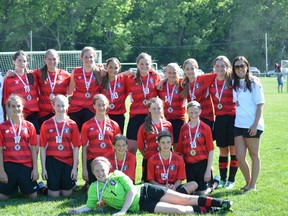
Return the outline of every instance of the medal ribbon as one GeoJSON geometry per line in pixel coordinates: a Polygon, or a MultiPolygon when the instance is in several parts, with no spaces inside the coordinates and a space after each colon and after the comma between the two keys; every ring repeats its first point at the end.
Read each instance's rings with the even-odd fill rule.
{"type": "Polygon", "coordinates": [[[99,182],[97,179],[96,184],[96,188],[97,192],[96,190],[97,194],[98,201],[99,205],[101,203],[105,188],[106,188],[108,182],[108,178],[105,182],[105,183],[102,189],[100,195],[99,192],[99,182]]]}
{"type": "Polygon", "coordinates": [[[192,102],[195,98],[196,99],[195,93],[195,89],[197,80],[197,77],[195,77],[193,89],[192,93],[191,91],[190,82],[189,83],[189,94],[192,102]]]}
{"type": "Polygon", "coordinates": [[[82,71],[85,84],[86,89],[87,93],[90,87],[93,75],[93,71],[92,71],[89,79],[89,83],[88,81],[87,83],[86,76],[83,66],[82,69],[82,71]]]}
{"type": "Polygon", "coordinates": [[[62,141],[62,139],[66,123],[66,118],[64,121],[63,126],[61,130],[61,136],[59,133],[58,126],[57,125],[55,115],[53,118],[56,131],[57,135],[56,139],[56,143],[61,143],[62,141]]]}
{"type": "Polygon", "coordinates": [[[100,133],[101,137],[103,137],[103,141],[104,140],[106,129],[105,131],[106,125],[106,117],[104,120],[104,124],[103,131],[99,124],[97,119],[95,118],[97,117],[94,117],[95,121],[100,133]]]}
{"type": "Polygon", "coordinates": [[[190,144],[191,148],[195,148],[197,147],[196,142],[196,138],[199,128],[200,124],[200,120],[199,119],[197,125],[196,130],[194,136],[194,138],[192,138],[191,129],[191,122],[188,123],[189,129],[190,144]]]}
{"type": "Polygon", "coordinates": [[[21,136],[20,135],[22,127],[22,121],[20,120],[18,131],[18,135],[16,130],[16,128],[15,130],[14,124],[11,118],[10,117],[10,121],[12,128],[14,136],[14,141],[15,145],[20,143],[21,136]]]}
{"type": "MultiPolygon", "coordinates": [[[[144,88],[143,81],[142,83],[141,81],[142,89],[143,93],[146,100],[146,94],[147,96],[146,91],[146,89],[149,89],[149,85],[148,87],[150,76],[149,71],[148,73],[146,83],[146,84],[144,88]]],[[[142,81],[142,79],[140,80],[142,81]]]]}
{"type": "Polygon", "coordinates": [[[26,83],[25,83],[19,74],[15,71],[14,72],[19,79],[22,83],[24,86],[24,88],[25,92],[29,93],[30,91],[29,83],[28,78],[26,73],[24,73],[26,79],[26,83]]]}
{"type": "Polygon", "coordinates": [[[111,86],[109,81],[108,83],[109,89],[111,101],[113,102],[114,99],[119,97],[117,96],[116,98],[115,95],[117,83],[117,74],[115,77],[113,90],[112,92],[111,86]]]}
{"type": "Polygon", "coordinates": [[[163,160],[161,155],[159,151],[158,155],[160,160],[161,161],[164,172],[166,175],[166,184],[168,182],[169,170],[171,169],[169,169],[172,158],[172,154],[170,150],[169,157],[169,159],[167,171],[166,172],[166,168],[165,168],[163,160]]]}
{"type": "Polygon", "coordinates": [[[167,80],[166,85],[167,97],[168,103],[169,101],[170,106],[172,106],[172,102],[174,93],[176,86],[176,84],[174,84],[171,94],[170,95],[169,89],[169,85],[167,80]]]}
{"type": "Polygon", "coordinates": [[[56,69],[54,80],[52,84],[51,79],[49,73],[49,71],[47,74],[50,86],[51,90],[51,94],[52,92],[53,94],[56,83],[57,77],[57,71],[56,69]]]}
{"type": "Polygon", "coordinates": [[[219,94],[217,82],[217,78],[215,78],[215,84],[216,92],[215,96],[218,98],[219,102],[220,103],[224,89],[226,84],[226,80],[225,79],[223,85],[221,89],[220,96],[219,94]]]}
{"type": "MultiPolygon", "coordinates": [[[[122,161],[121,170],[120,171],[124,172],[123,171],[124,166],[126,159],[126,153],[125,151],[124,157],[122,161]]],[[[118,166],[118,163],[116,155],[116,151],[115,150],[114,156],[115,162],[116,170],[119,170],[118,166]]]]}

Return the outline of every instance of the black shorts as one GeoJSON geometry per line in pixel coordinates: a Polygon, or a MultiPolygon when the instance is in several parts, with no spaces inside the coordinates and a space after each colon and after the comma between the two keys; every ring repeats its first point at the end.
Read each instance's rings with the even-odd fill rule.
{"type": "Polygon", "coordinates": [[[38,118],[38,112],[33,112],[32,114],[26,117],[26,120],[30,122],[34,125],[37,135],[41,134],[40,133],[40,128],[38,118]]]}
{"type": "Polygon", "coordinates": [[[141,181],[144,182],[148,182],[147,178],[148,176],[147,177],[148,173],[148,169],[147,168],[148,164],[148,160],[147,160],[143,158],[142,161],[142,176],[141,181]]]}
{"type": "Polygon", "coordinates": [[[93,160],[92,158],[91,160],[87,160],[87,164],[88,176],[89,180],[88,183],[90,184],[96,181],[97,180],[95,176],[92,172],[91,164],[93,160]]]}
{"type": "Polygon", "coordinates": [[[31,178],[32,168],[25,166],[22,164],[10,162],[5,162],[4,165],[4,169],[8,177],[8,183],[6,184],[0,182],[0,193],[9,196],[13,194],[15,192],[17,192],[19,186],[21,192],[26,195],[28,195],[38,191],[37,181],[32,181],[31,178]]]}
{"type": "Polygon", "coordinates": [[[40,129],[41,127],[44,122],[45,121],[49,119],[55,115],[54,113],[49,113],[49,114],[40,118],[40,117],[38,118],[40,129]]]}
{"type": "Polygon", "coordinates": [[[46,160],[46,169],[48,177],[47,184],[48,189],[52,191],[69,190],[70,190],[75,186],[76,182],[76,181],[71,179],[71,172],[73,167],[60,161],[59,161],[53,157],[47,155],[46,160]]]}
{"type": "Polygon", "coordinates": [[[139,205],[140,206],[140,210],[143,211],[147,212],[154,213],[156,205],[160,200],[167,192],[168,189],[165,187],[157,185],[153,185],[149,183],[145,183],[142,187],[141,189],[139,205]]]}
{"type": "MultiPolygon", "coordinates": [[[[201,191],[206,190],[210,183],[211,182],[206,182],[204,181],[204,177],[207,166],[207,160],[205,160],[195,163],[185,163],[186,176],[187,182],[194,181],[198,184],[198,187],[196,191],[201,191]]],[[[212,174],[212,170],[211,173],[211,179],[213,179],[212,174]]]]}
{"type": "Polygon", "coordinates": [[[209,120],[205,118],[201,118],[200,116],[200,120],[209,126],[211,130],[211,134],[214,129],[214,122],[209,120]]]}
{"type": "Polygon", "coordinates": [[[250,136],[248,130],[250,129],[242,128],[234,127],[234,137],[241,136],[243,136],[245,138],[260,138],[260,137],[263,132],[264,131],[258,130],[257,131],[257,132],[255,136],[250,136]]]}
{"type": "Polygon", "coordinates": [[[122,134],[123,134],[124,130],[125,116],[126,115],[122,114],[120,115],[109,115],[109,118],[118,123],[119,126],[121,130],[122,134]]]}
{"type": "Polygon", "coordinates": [[[137,139],[137,134],[140,127],[144,122],[147,115],[145,114],[138,114],[140,115],[136,115],[129,119],[129,122],[127,128],[127,136],[126,134],[127,139],[134,140],[136,141],[137,139]]]}
{"type": "Polygon", "coordinates": [[[217,146],[220,147],[234,146],[234,134],[233,130],[234,128],[235,116],[223,115],[221,116],[216,116],[216,119],[214,125],[214,129],[213,133],[216,141],[217,146]]]}
{"type": "Polygon", "coordinates": [[[173,137],[174,143],[178,143],[179,136],[181,127],[185,124],[185,121],[178,119],[170,119],[172,120],[167,120],[172,124],[173,132],[173,137]]]}
{"type": "Polygon", "coordinates": [[[69,113],[68,112],[69,117],[74,121],[75,121],[78,127],[78,130],[81,131],[82,125],[87,121],[96,115],[94,114],[96,113],[91,112],[88,108],[84,108],[77,112],[69,113]]]}

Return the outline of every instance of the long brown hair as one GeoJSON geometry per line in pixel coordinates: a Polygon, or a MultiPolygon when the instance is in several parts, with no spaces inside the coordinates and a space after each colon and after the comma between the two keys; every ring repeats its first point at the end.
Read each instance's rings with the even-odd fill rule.
{"type": "Polygon", "coordinates": [[[251,86],[252,76],[250,74],[250,65],[247,59],[243,56],[237,56],[234,60],[232,66],[233,64],[232,71],[232,77],[234,81],[233,86],[233,88],[236,92],[240,85],[240,79],[236,73],[235,69],[235,65],[236,61],[241,60],[246,64],[247,68],[247,70],[245,76],[245,84],[247,88],[251,93],[252,89],[251,86]]]}
{"type": "MultiPolygon", "coordinates": [[[[155,130],[152,123],[152,117],[150,112],[149,111],[145,119],[144,124],[144,130],[148,133],[154,132],[155,130]]],[[[163,111],[163,102],[160,98],[156,97],[154,97],[149,100],[147,105],[147,109],[149,109],[152,104],[158,104],[162,107],[162,111],[163,111]]],[[[164,115],[162,112],[162,116],[161,118],[164,119],[164,115]]]]}
{"type": "Polygon", "coordinates": [[[186,60],[185,60],[183,64],[184,76],[183,83],[182,81],[183,92],[182,90],[181,95],[185,98],[187,98],[189,93],[190,82],[188,77],[185,74],[185,69],[186,65],[190,63],[196,65],[198,69],[199,68],[198,63],[195,58],[190,58],[186,60]]]}
{"type": "MultiPolygon", "coordinates": [[[[24,69],[24,73],[26,73],[29,85],[34,85],[34,77],[30,70],[26,67],[24,69]]],[[[28,55],[22,50],[20,50],[16,52],[13,56],[13,61],[16,61],[19,56],[22,56],[26,58],[26,59],[28,63],[28,55]]]]}
{"type": "MultiPolygon", "coordinates": [[[[109,86],[108,84],[109,82],[109,76],[108,71],[105,76],[102,77],[102,81],[101,86],[102,84],[103,89],[107,91],[109,86]]],[[[118,64],[119,68],[119,72],[121,69],[121,64],[119,60],[117,58],[113,57],[111,59],[110,57],[107,61],[106,59],[106,70],[108,67],[109,63],[113,62],[117,64],[118,64]]]]}

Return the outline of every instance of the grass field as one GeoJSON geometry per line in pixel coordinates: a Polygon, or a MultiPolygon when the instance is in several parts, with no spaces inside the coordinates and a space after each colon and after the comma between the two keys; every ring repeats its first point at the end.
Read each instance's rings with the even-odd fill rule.
{"type": "MultiPolygon", "coordinates": [[[[266,102],[264,108],[265,130],[261,139],[261,156],[262,166],[257,185],[257,192],[250,192],[243,194],[239,189],[245,184],[240,170],[237,174],[236,181],[236,185],[234,190],[228,191],[223,189],[214,191],[211,196],[220,197],[224,199],[229,199],[233,201],[233,213],[227,213],[227,215],[253,215],[258,216],[267,215],[288,215],[288,197],[287,193],[288,185],[288,163],[287,154],[288,130],[288,117],[287,113],[288,107],[288,93],[278,93],[276,78],[261,78],[264,88],[266,102]]],[[[80,189],[84,183],[81,179],[81,174],[79,170],[79,177],[78,186],[72,196],[66,199],[60,198],[50,198],[40,195],[36,201],[32,201],[25,199],[21,194],[14,196],[8,201],[0,201],[0,215],[39,215],[66,215],[69,208],[74,207],[78,207],[85,204],[86,200],[86,194],[80,189]]],[[[138,153],[137,158],[138,167],[137,168],[137,183],[141,176],[141,157],[138,153]]],[[[218,150],[215,148],[214,165],[214,171],[218,172],[217,166],[218,150]]],[[[110,215],[114,211],[107,208],[106,215],[110,215]]],[[[92,212],[84,215],[96,215],[98,212],[92,212]]],[[[286,92],[286,81],[284,88],[286,92]]]]}

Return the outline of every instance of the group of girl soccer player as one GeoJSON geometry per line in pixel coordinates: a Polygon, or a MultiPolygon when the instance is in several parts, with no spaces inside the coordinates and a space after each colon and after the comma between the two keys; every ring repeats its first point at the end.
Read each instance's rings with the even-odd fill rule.
{"type": "Polygon", "coordinates": [[[80,148],[82,155],[82,176],[89,188],[87,206],[79,209],[71,209],[69,213],[80,213],[91,210],[94,205],[100,209],[104,202],[119,210],[118,215],[123,214],[129,209],[136,212],[140,210],[159,213],[211,212],[220,208],[230,209],[231,202],[203,196],[209,194],[215,187],[233,189],[238,163],[245,179],[243,191],[256,190],[256,183],[260,170],[260,159],[259,154],[260,136],[264,129],[262,113],[264,101],[263,90],[259,80],[249,73],[249,63],[243,55],[236,57],[232,65],[226,56],[219,56],[213,61],[214,72],[202,75],[198,74],[198,62],[190,57],[183,64],[184,78],[180,77],[181,69],[177,63],[171,63],[166,66],[164,80],[152,67],[152,57],[146,53],[140,53],[136,60],[137,72],[130,70],[121,73],[121,64],[117,58],[108,59],[104,68],[95,64],[96,52],[92,47],[85,47],[80,55],[84,66],[74,68],[71,74],[58,68],[60,59],[56,51],[52,49],[47,50],[44,59],[45,63],[43,67],[32,71],[28,69],[28,56],[22,51],[16,52],[13,58],[14,70],[8,71],[4,80],[1,84],[5,111],[7,118],[0,126],[0,199],[7,199],[19,188],[23,194],[33,198],[37,196],[39,174],[37,164],[38,152],[40,151],[42,179],[47,181],[48,196],[70,196],[76,184],[78,169],[80,148]],[[220,179],[214,186],[212,168],[214,149],[213,139],[219,149],[219,165],[220,179]],[[132,186],[136,183],[136,153],[138,149],[143,157],[141,187],[132,186]],[[153,204],[144,207],[143,192],[144,188],[147,193],[158,193],[157,198],[150,194],[153,204]],[[125,127],[126,99],[131,101],[126,136],[122,135],[125,127]],[[252,161],[251,170],[246,159],[247,148],[252,161]],[[127,191],[120,202],[116,197],[123,190],[127,191]],[[114,193],[115,203],[109,202],[112,198],[104,190],[114,193]],[[184,212],[176,210],[181,204],[184,212]],[[131,204],[138,199],[139,204],[131,204]],[[122,189],[115,187],[119,183],[122,189]]]}

